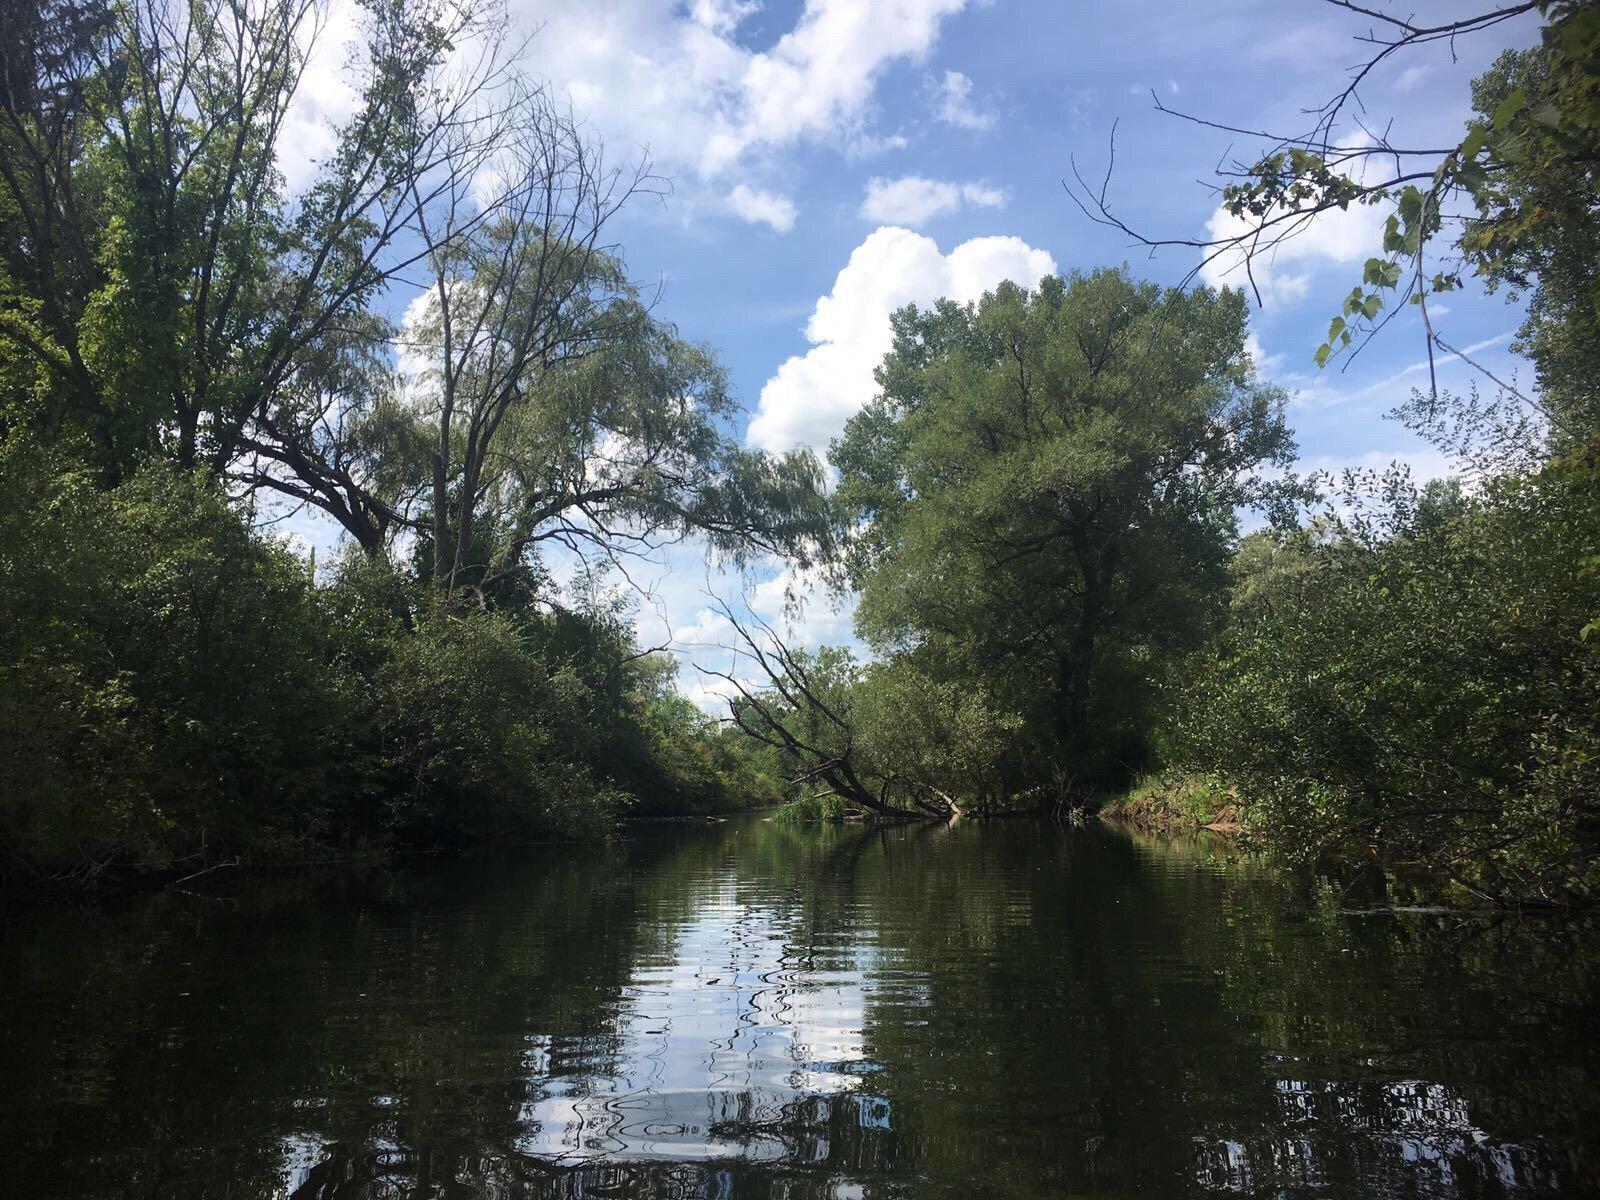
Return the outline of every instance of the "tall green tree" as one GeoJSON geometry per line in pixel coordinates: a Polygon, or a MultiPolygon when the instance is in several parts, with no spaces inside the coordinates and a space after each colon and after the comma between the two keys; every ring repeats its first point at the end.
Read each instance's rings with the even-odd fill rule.
{"type": "Polygon", "coordinates": [[[1501,169],[1486,173],[1474,197],[1476,213],[1459,237],[1467,262],[1489,287],[1527,298],[1527,309],[1514,348],[1529,357],[1535,369],[1540,401],[1555,424],[1559,442],[1572,445],[1600,428],[1600,6],[1591,5],[1558,18],[1538,48],[1505,54],[1473,85],[1474,133],[1501,127],[1507,150],[1501,169]]]}
{"type": "Polygon", "coordinates": [[[114,479],[150,452],[221,479],[283,433],[280,408],[339,356],[382,328],[367,315],[374,298],[429,247],[423,216],[459,180],[476,172],[500,135],[506,65],[488,8],[445,0],[372,0],[364,6],[362,48],[348,67],[358,102],[353,116],[328,132],[332,151],[292,190],[281,172],[282,157],[304,149],[285,142],[284,128],[327,14],[319,0],[159,0],[124,5],[95,0],[49,0],[2,40],[4,95],[0,108],[0,342],[5,391],[0,421],[60,440],[114,479]],[[477,66],[458,71],[449,60],[453,44],[483,36],[490,45],[477,66]]]}
{"type": "Polygon", "coordinates": [[[490,587],[528,574],[540,549],[556,544],[576,554],[616,558],[698,532],[718,551],[741,557],[756,550],[807,561],[828,543],[820,464],[805,451],[775,457],[742,449],[727,431],[738,408],[714,355],[653,316],[616,250],[602,241],[608,221],[645,181],[609,170],[569,114],[543,101],[534,106],[495,168],[503,187],[484,203],[466,191],[451,203],[428,260],[433,278],[401,334],[408,375],[396,382],[403,407],[415,423],[420,476],[389,502],[431,546],[431,576],[444,591],[490,587]]]}
{"type": "Polygon", "coordinates": [[[895,314],[893,349],[879,370],[880,396],[852,420],[830,454],[840,473],[838,500],[853,537],[846,572],[861,596],[857,625],[879,653],[913,658],[931,678],[980,683],[999,706],[1024,720],[1016,761],[1026,784],[1052,777],[1081,791],[1136,765],[1152,683],[1166,657],[1195,640],[1212,622],[1240,506],[1273,504],[1286,494],[1271,472],[1293,456],[1280,391],[1259,381],[1246,348],[1246,303],[1240,293],[1159,288],[1116,269],[1043,280],[1033,293],[1008,283],[966,307],[948,301],[895,314]]]}

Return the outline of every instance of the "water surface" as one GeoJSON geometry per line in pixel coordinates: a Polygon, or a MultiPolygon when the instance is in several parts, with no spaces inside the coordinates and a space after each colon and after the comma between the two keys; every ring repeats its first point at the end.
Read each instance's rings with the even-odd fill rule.
{"type": "Polygon", "coordinates": [[[1214,843],[1167,843],[1022,823],[891,829],[791,827],[744,819],[710,826],[644,826],[609,849],[555,849],[340,879],[250,878],[148,898],[119,913],[38,912],[14,916],[0,938],[0,1194],[22,1197],[611,1197],[1518,1196],[1600,1195],[1600,1008],[1594,983],[1595,939],[1567,927],[1411,910],[1367,879],[1344,891],[1260,865],[1214,843]]]}

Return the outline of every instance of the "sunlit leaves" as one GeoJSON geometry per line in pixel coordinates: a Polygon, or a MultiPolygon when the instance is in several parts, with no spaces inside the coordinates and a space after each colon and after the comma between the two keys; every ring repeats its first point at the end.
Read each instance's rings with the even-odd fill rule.
{"type": "Polygon", "coordinates": [[[884,654],[904,654],[933,679],[986,690],[1000,710],[1024,719],[1010,769],[1015,783],[1038,786],[1059,769],[1110,778],[1139,756],[1140,724],[1164,652],[1193,638],[1215,614],[1221,555],[1240,504],[1269,504],[1279,492],[1262,467],[1285,464],[1289,449],[1280,392],[1259,382],[1244,348],[1246,309],[1239,293],[1163,290],[1114,271],[1042,281],[1035,294],[1007,284],[974,305],[903,311],[895,317],[896,346],[881,368],[882,396],[853,419],[832,453],[845,520],[859,530],[849,547],[852,577],[862,594],[857,623],[884,654]]]}

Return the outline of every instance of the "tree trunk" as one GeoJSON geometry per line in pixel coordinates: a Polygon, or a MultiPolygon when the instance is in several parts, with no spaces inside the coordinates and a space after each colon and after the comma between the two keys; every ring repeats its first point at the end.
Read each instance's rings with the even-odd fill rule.
{"type": "Polygon", "coordinates": [[[434,582],[436,586],[443,586],[448,576],[450,560],[445,547],[449,530],[447,470],[445,457],[447,451],[442,443],[440,452],[433,456],[433,500],[434,582]]]}
{"type": "Polygon", "coordinates": [[[1083,736],[1089,728],[1089,692],[1095,646],[1100,621],[1101,591],[1097,574],[1087,569],[1084,574],[1083,606],[1077,628],[1067,649],[1058,659],[1058,729],[1063,741],[1073,741],[1083,736]]]}

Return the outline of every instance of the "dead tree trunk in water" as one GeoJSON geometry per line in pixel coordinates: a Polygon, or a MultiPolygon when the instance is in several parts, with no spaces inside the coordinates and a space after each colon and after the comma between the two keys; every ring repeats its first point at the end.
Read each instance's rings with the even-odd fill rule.
{"type": "Polygon", "coordinates": [[[758,621],[763,637],[759,640],[724,606],[718,606],[742,643],[737,652],[753,661],[767,679],[770,690],[753,690],[733,674],[701,667],[697,670],[728,683],[739,695],[729,700],[732,720],[747,735],[790,756],[801,767],[792,782],[822,783],[826,787],[818,796],[834,795],[876,815],[899,819],[928,817],[946,820],[960,813],[954,802],[935,789],[922,787],[900,776],[890,774],[876,790],[862,779],[857,766],[855,733],[845,716],[825,700],[812,674],[769,625],[758,621]],[[784,723],[784,716],[809,714],[826,732],[818,736],[784,723]],[[899,782],[915,807],[905,808],[890,802],[889,792],[899,782]]]}

